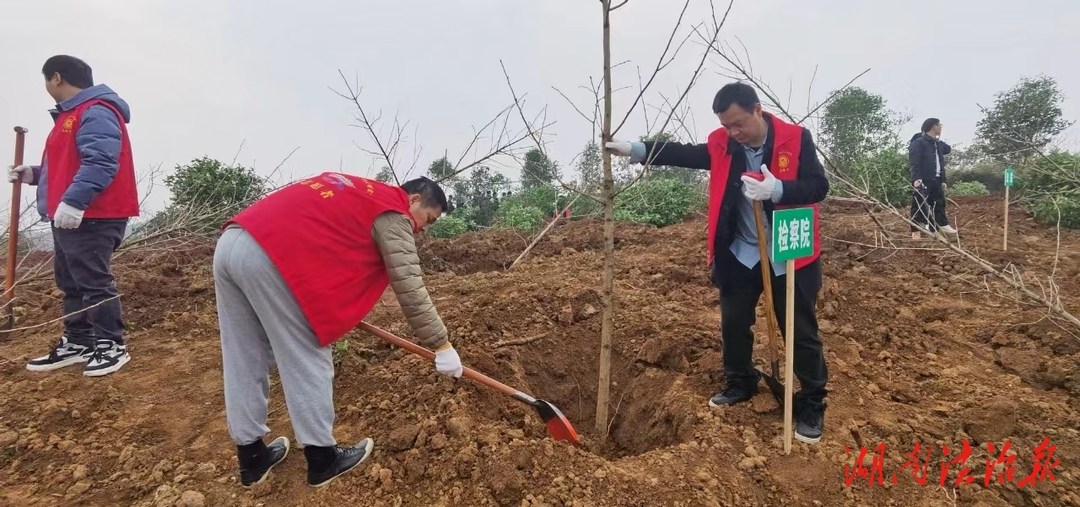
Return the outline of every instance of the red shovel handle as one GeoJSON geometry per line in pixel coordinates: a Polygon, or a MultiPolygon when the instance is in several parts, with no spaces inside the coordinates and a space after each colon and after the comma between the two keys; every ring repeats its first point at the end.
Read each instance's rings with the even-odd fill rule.
{"type": "Polygon", "coordinates": [[[746,171],[741,175],[750,177],[758,181],[764,181],[765,177],[763,173],[757,172],[746,171]]]}
{"type": "MultiPolygon", "coordinates": [[[[361,322],[358,327],[386,341],[410,352],[430,360],[435,359],[435,353],[428,350],[405,339],[401,338],[365,322],[361,322]]],[[[463,367],[463,376],[510,396],[516,395],[519,391],[467,367],[463,367]]]]}

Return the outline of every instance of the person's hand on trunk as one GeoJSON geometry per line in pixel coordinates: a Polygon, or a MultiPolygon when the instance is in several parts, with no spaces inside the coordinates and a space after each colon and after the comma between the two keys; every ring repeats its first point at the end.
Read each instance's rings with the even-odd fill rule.
{"type": "Polygon", "coordinates": [[[631,156],[632,146],[630,142],[613,141],[605,143],[605,149],[611,153],[620,156],[627,157],[631,156]]]}

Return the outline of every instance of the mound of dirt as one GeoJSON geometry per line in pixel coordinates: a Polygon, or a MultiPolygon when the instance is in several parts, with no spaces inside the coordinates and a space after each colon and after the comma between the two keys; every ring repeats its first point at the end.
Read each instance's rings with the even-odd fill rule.
{"type": "MultiPolygon", "coordinates": [[[[266,483],[248,492],[237,485],[235,451],[225,428],[220,359],[210,266],[211,243],[185,251],[128,254],[116,267],[129,321],[132,362],[116,375],[90,380],[76,368],[41,375],[24,371],[24,361],[45,351],[61,332],[57,323],[17,333],[0,347],[0,505],[275,506],[371,505],[376,506],[499,506],[1078,505],[1080,493],[1068,461],[1080,451],[1080,330],[1047,316],[1047,312],[937,243],[910,241],[905,224],[883,213],[873,222],[858,205],[829,203],[823,207],[824,288],[819,299],[820,328],[830,371],[830,393],[824,440],[813,447],[796,442],[790,455],[782,453],[782,413],[763,387],[753,402],[714,410],[706,404],[722,383],[718,293],[706,279],[704,219],[660,229],[630,224],[619,225],[610,421],[595,424],[601,315],[602,224],[585,221],[558,225],[517,268],[505,270],[530,240],[509,231],[476,232],[451,240],[424,240],[422,250],[430,290],[465,364],[560,407],[584,438],[580,449],[550,439],[533,409],[467,381],[452,381],[436,374],[428,362],[357,331],[336,349],[336,433],[342,443],[373,436],[377,451],[367,465],[318,492],[305,485],[303,456],[297,447],[266,483]],[[1034,450],[1046,437],[1055,447],[1055,480],[1019,488],[1014,485],[1031,472],[1034,450]],[[1015,457],[1014,483],[983,485],[986,465],[1008,440],[1015,457]],[[962,466],[953,464],[938,487],[945,446],[955,458],[965,439],[973,448],[967,463],[975,483],[953,487],[962,466]],[[881,483],[868,484],[871,474],[852,477],[861,446],[871,449],[867,468],[878,445],[885,444],[881,483]],[[916,443],[931,450],[925,487],[913,480],[908,462],[916,443]]],[[[1017,209],[1011,212],[1010,250],[1001,252],[1001,205],[996,199],[958,199],[950,211],[963,245],[1004,269],[1020,268],[1033,291],[1053,276],[1065,308],[1080,309],[1080,234],[1041,227],[1017,209]]],[[[20,324],[45,323],[60,316],[58,294],[43,282],[21,291],[20,324]]],[[[402,336],[412,336],[390,292],[367,321],[402,336]]],[[[273,376],[269,420],[274,435],[292,436],[279,384],[273,376]]],[[[755,357],[768,357],[759,342],[755,357]]]]}

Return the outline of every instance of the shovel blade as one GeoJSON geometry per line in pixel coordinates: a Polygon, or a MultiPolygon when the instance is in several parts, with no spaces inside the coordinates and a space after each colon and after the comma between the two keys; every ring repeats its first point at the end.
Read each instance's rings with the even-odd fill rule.
{"type": "Polygon", "coordinates": [[[554,439],[558,441],[567,441],[576,446],[580,444],[580,440],[576,431],[568,420],[557,407],[546,401],[537,399],[532,404],[547,427],[549,432],[554,439]]]}
{"type": "Polygon", "coordinates": [[[784,385],[780,382],[776,376],[767,374],[763,372],[760,372],[768,388],[781,408],[784,406],[784,402],[785,390],[784,385]]]}

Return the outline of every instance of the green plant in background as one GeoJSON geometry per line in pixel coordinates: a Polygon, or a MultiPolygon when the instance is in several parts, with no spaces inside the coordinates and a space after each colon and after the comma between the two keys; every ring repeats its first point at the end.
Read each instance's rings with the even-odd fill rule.
{"type": "Polygon", "coordinates": [[[440,238],[451,238],[463,234],[469,230],[469,226],[466,219],[452,213],[442,217],[427,228],[427,234],[433,237],[440,238]]]}
{"type": "Polygon", "coordinates": [[[1062,150],[1054,150],[1043,156],[1039,155],[1029,164],[1018,171],[1016,183],[1019,191],[1020,200],[1028,211],[1033,214],[1038,221],[1052,225],[1057,224],[1059,211],[1062,227],[1080,228],[1080,154],[1072,153],[1062,150]]]}
{"type": "Polygon", "coordinates": [[[195,158],[187,165],[178,165],[174,173],[165,178],[165,185],[173,196],[169,206],[144,223],[132,228],[132,233],[147,234],[168,229],[182,229],[190,233],[203,234],[216,234],[223,222],[266,194],[268,190],[266,181],[250,168],[238,165],[228,165],[209,157],[195,158]]]}
{"type": "MultiPolygon", "coordinates": [[[[850,181],[866,191],[875,199],[894,206],[904,206],[910,202],[911,194],[911,184],[909,180],[908,158],[906,152],[896,149],[879,151],[871,155],[853,162],[849,167],[846,174],[850,181]]],[[[842,195],[846,193],[847,187],[841,184],[833,183],[830,189],[830,193],[838,193],[842,195]]]]}
{"type": "Polygon", "coordinates": [[[682,222],[689,214],[707,208],[707,196],[701,186],[687,183],[675,178],[655,178],[642,181],[618,195],[615,202],[615,220],[650,224],[658,227],[662,227],[682,222]]]}
{"type": "Polygon", "coordinates": [[[500,205],[498,216],[496,220],[497,225],[510,228],[531,232],[537,230],[540,226],[544,224],[544,219],[546,215],[541,209],[531,206],[525,206],[518,202],[509,201],[500,205]]]}
{"type": "Polygon", "coordinates": [[[985,196],[990,194],[990,193],[984,184],[978,181],[961,181],[949,185],[948,190],[948,194],[951,196],[985,196]]]}

